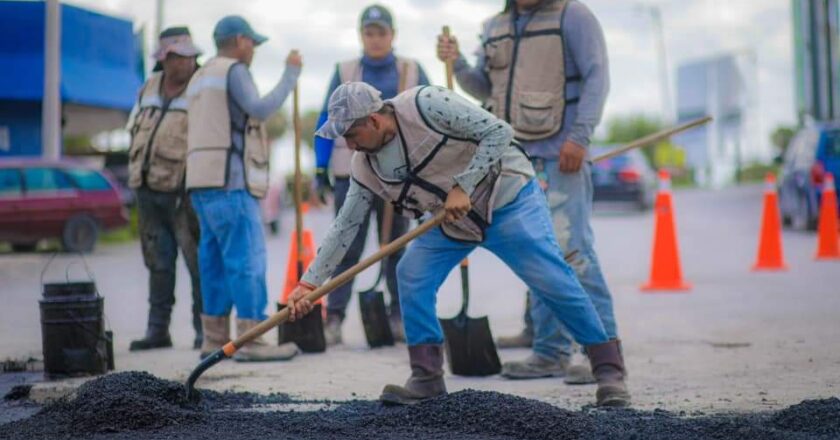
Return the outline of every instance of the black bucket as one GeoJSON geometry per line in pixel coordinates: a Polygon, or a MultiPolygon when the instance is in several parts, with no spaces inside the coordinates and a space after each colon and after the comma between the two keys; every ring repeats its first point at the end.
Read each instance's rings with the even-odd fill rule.
{"type": "Polygon", "coordinates": [[[41,317],[42,342],[45,376],[50,379],[77,376],[102,374],[113,368],[113,338],[111,332],[105,330],[103,297],[99,296],[94,281],[79,282],[66,282],[43,284],[43,299],[39,300],[41,317]]]}

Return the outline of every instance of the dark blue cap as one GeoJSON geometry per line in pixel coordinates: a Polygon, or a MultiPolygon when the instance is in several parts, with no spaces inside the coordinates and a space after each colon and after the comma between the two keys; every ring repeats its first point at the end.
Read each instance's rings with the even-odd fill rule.
{"type": "Polygon", "coordinates": [[[378,25],[389,29],[393,29],[393,20],[392,15],[388,9],[380,5],[376,4],[369,6],[363,10],[360,21],[360,27],[363,28],[370,25],[378,25]]]}
{"type": "Polygon", "coordinates": [[[235,15],[223,17],[214,27],[213,37],[216,42],[220,42],[232,37],[239,35],[251,38],[257,46],[268,40],[268,37],[258,33],[253,30],[250,25],[243,17],[235,15]]]}

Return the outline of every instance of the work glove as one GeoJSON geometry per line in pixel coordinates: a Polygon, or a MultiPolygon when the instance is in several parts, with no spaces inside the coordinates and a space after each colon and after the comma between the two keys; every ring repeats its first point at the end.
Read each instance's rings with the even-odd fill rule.
{"type": "Polygon", "coordinates": [[[333,188],[330,182],[328,170],[324,168],[317,168],[315,173],[316,187],[317,195],[321,203],[326,204],[327,200],[326,199],[327,194],[332,192],[333,188]]]}

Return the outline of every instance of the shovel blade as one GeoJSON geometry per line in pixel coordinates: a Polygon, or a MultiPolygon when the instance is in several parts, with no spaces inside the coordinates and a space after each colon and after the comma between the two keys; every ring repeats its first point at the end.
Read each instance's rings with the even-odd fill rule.
{"type": "Polygon", "coordinates": [[[469,318],[465,313],[461,313],[452,319],[439,319],[445,335],[445,347],[447,356],[452,374],[463,376],[485,376],[498,374],[501,370],[501,365],[487,317],[475,318],[469,318]]]}
{"type": "MultiPolygon", "coordinates": [[[[303,353],[318,353],[326,351],[326,343],[325,339],[321,304],[315,304],[311,312],[295,322],[284,322],[278,326],[279,339],[279,344],[290,342],[294,342],[303,353]]],[[[284,304],[278,304],[278,312],[287,306],[284,304]]]]}
{"type": "Polygon", "coordinates": [[[368,343],[371,348],[394,345],[394,339],[392,334],[384,300],[384,295],[382,291],[374,290],[359,292],[360,308],[362,321],[366,338],[368,343]]]}

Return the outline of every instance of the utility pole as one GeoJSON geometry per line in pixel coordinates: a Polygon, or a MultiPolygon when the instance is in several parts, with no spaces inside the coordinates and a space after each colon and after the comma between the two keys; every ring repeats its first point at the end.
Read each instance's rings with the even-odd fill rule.
{"type": "Polygon", "coordinates": [[[61,77],[60,73],[61,43],[61,8],[59,0],[46,0],[45,5],[45,35],[44,58],[44,84],[42,102],[42,158],[49,160],[58,160],[61,156],[61,106],[60,85],[61,77]]]}
{"type": "Polygon", "coordinates": [[[670,77],[668,69],[667,52],[665,42],[664,30],[660,6],[658,5],[639,4],[637,7],[650,15],[653,28],[653,32],[658,60],[661,102],[661,107],[663,122],[667,124],[673,122],[676,118],[674,112],[670,89],[670,77]]]}
{"type": "Polygon", "coordinates": [[[155,28],[155,33],[152,37],[156,40],[159,36],[163,29],[164,13],[164,0],[156,0],[156,11],[155,28]]]}

